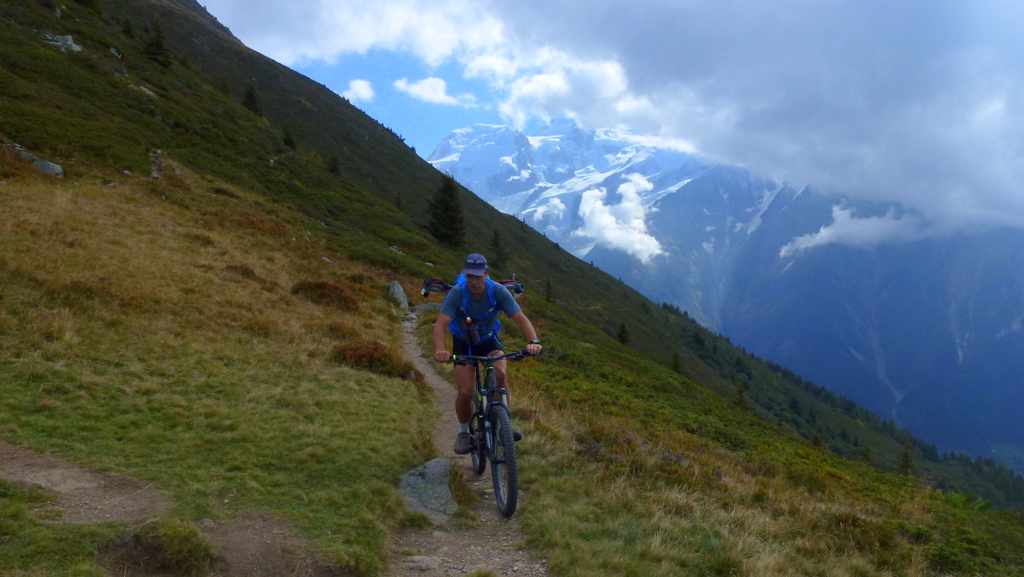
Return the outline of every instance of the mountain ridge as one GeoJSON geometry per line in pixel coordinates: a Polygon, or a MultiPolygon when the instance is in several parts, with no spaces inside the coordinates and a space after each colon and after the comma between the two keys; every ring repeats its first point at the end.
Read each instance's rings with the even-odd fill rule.
{"type": "Polygon", "coordinates": [[[978,295],[989,285],[1021,286],[1010,251],[1004,251],[1002,270],[992,263],[989,247],[1015,246],[1021,234],[1010,231],[981,232],[969,237],[926,238],[864,247],[813,240],[842,224],[882,219],[896,227],[907,213],[899,206],[829,197],[808,186],[799,188],[758,177],[741,168],[707,163],[692,155],[631,142],[613,130],[581,130],[569,119],[532,135],[498,125],[462,129],[443,140],[431,163],[464,180],[495,207],[523,219],[577,255],[620,278],[653,300],[681,307],[699,321],[759,355],[783,365],[909,428],[947,450],[999,458],[1007,446],[1024,448],[1024,437],[1014,432],[1013,420],[1001,408],[1024,400],[1008,387],[1015,361],[1024,349],[1012,320],[1024,315],[1024,303],[1007,295],[981,299],[978,295]],[[599,191],[603,220],[625,230],[626,242],[588,226],[582,199],[599,191]],[[637,175],[648,185],[631,206],[613,195],[622,182],[637,175]],[[900,328],[901,317],[912,317],[929,330],[914,333],[900,328]],[[523,181],[511,171],[509,147],[515,149],[516,170],[541,177],[523,181]],[[902,299],[897,307],[876,304],[876,295],[888,295],[886,302],[902,299]],[[966,262],[990,263],[981,277],[966,262]],[[980,316],[1009,319],[980,326],[980,316]],[[1010,364],[1012,370],[993,371],[988,365],[1010,364]],[[958,283],[956,270],[977,281],[958,283]],[[980,315],[964,317],[965,302],[980,315]],[[498,133],[506,139],[497,145],[487,139],[498,133]],[[976,382],[991,392],[971,392],[976,382]],[[966,418],[958,406],[974,407],[966,418]],[[891,294],[898,285],[907,297],[891,294]]]}

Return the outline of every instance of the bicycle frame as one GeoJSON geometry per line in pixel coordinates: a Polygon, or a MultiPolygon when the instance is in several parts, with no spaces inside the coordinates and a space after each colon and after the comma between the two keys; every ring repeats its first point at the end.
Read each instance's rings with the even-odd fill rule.
{"type": "Polygon", "coordinates": [[[475,435],[476,446],[472,451],[473,471],[479,475],[485,471],[487,461],[491,463],[491,474],[495,492],[495,498],[500,512],[506,517],[512,516],[516,508],[518,497],[515,443],[518,439],[511,425],[511,412],[508,406],[508,389],[497,382],[495,364],[503,359],[518,360],[530,355],[525,351],[492,357],[452,356],[452,362],[472,362],[474,366],[475,390],[473,414],[470,423],[471,430],[475,435]]]}

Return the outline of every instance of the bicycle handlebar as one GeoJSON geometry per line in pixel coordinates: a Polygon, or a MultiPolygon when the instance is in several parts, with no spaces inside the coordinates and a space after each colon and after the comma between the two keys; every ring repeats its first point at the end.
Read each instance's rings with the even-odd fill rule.
{"type": "Polygon", "coordinates": [[[499,356],[483,356],[461,355],[452,355],[448,362],[454,363],[460,361],[464,361],[481,362],[489,364],[502,360],[508,360],[517,361],[532,356],[526,349],[518,352],[507,353],[499,356]]]}

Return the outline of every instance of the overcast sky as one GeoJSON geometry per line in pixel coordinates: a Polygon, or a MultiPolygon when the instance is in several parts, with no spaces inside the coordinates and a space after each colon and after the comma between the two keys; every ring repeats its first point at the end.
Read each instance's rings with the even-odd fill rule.
{"type": "Polygon", "coordinates": [[[321,81],[411,139],[425,156],[446,132],[479,120],[522,125],[568,115],[586,127],[622,127],[690,148],[712,160],[745,165],[761,175],[815,187],[829,194],[898,202],[914,212],[915,235],[992,225],[1024,226],[1024,42],[1024,3],[1013,1],[858,1],[802,0],[688,2],[684,0],[472,2],[461,0],[351,2],[325,0],[287,3],[262,0],[206,0],[206,7],[248,45],[321,81]]]}

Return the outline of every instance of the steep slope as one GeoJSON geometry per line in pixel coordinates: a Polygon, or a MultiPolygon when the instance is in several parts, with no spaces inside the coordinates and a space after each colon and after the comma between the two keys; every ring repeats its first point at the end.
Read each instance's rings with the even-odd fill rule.
{"type": "MultiPolygon", "coordinates": [[[[394,493],[399,471],[423,454],[420,414],[430,403],[387,351],[398,322],[382,295],[385,281],[397,278],[410,290],[423,274],[456,270],[462,251],[438,246],[422,229],[422,207],[441,176],[395,196],[369,164],[349,173],[294,130],[295,148],[288,146],[271,110],[261,117],[241,105],[243,96],[213,88],[220,80],[172,46],[169,56],[149,50],[155,37],[132,39],[115,4],[97,3],[105,18],[77,3],[60,15],[34,3],[0,6],[4,135],[66,166],[65,181],[42,180],[5,155],[1,173],[4,211],[0,332],[5,388],[0,432],[7,440],[148,480],[175,500],[174,514],[187,526],[253,509],[272,511],[296,524],[342,571],[378,575],[386,563],[385,536],[406,518],[394,493]],[[44,43],[41,30],[73,34],[85,52],[67,55],[44,43]],[[147,173],[158,146],[164,177],[156,180],[120,172],[147,173]],[[107,48],[117,43],[124,65],[107,48]]],[[[894,465],[896,431],[884,432],[863,413],[732,347],[669,307],[660,307],[466,193],[475,239],[497,230],[518,250],[508,266],[529,283],[524,305],[546,338],[548,357],[515,367],[516,409],[525,430],[523,524],[531,542],[564,575],[679,574],[768,575],[939,572],[1021,572],[1024,532],[1018,515],[985,510],[985,503],[838,456],[799,438],[839,427],[878,450],[875,460],[894,465]],[[610,336],[628,325],[629,347],[610,336]]],[[[0,535],[13,546],[0,550],[0,569],[18,574],[96,574],[94,552],[130,528],[96,526],[73,530],[39,521],[31,512],[38,495],[2,485],[0,535]]],[[[181,36],[237,47],[201,14],[179,20],[168,16],[161,29],[198,23],[181,36]]],[[[910,460],[926,478],[962,481],[963,470],[926,460],[914,445],[910,460]]],[[[981,473],[970,480],[1009,501],[1014,492],[981,473]]],[[[381,149],[400,150],[400,140],[384,133],[381,149]]],[[[253,75],[280,68],[257,58],[253,75]]],[[[425,166],[408,151],[398,167],[425,166]]],[[[150,10],[182,11],[187,5],[157,3],[150,10]]],[[[523,344],[513,332],[509,347],[523,344]]]]}

